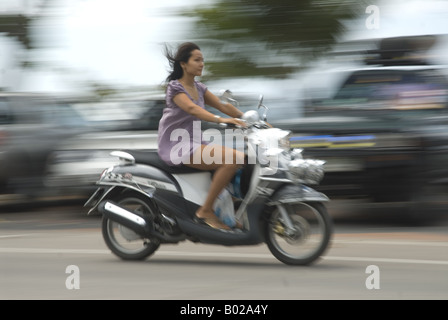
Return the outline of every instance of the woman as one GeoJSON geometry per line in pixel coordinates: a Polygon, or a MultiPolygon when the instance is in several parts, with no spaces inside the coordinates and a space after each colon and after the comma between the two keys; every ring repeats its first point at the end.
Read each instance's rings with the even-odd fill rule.
{"type": "Polygon", "coordinates": [[[179,46],[177,53],[173,56],[167,51],[166,55],[173,69],[167,79],[166,100],[166,106],[159,124],[158,137],[158,149],[159,155],[168,165],[176,165],[181,164],[202,170],[215,171],[212,180],[208,194],[205,201],[196,213],[196,220],[216,229],[231,229],[214,214],[213,205],[219,194],[228,184],[238,169],[244,162],[244,153],[218,145],[212,145],[202,140],[202,132],[199,136],[193,132],[200,120],[212,122],[244,126],[244,122],[238,119],[243,113],[230,103],[222,103],[219,98],[210,92],[204,84],[195,80],[195,76],[201,76],[204,66],[204,59],[199,47],[193,43],[188,42],[179,46]],[[183,140],[179,142],[177,138],[172,138],[173,131],[179,132],[179,129],[184,130],[189,138],[187,141],[183,140]],[[205,110],[205,104],[215,108],[231,118],[222,118],[205,110]],[[221,157],[218,161],[210,162],[208,155],[215,159],[215,155],[221,157]],[[208,152],[203,152],[205,147],[208,152]],[[232,157],[226,156],[231,153],[232,157]],[[231,158],[231,162],[227,161],[231,158]]]}

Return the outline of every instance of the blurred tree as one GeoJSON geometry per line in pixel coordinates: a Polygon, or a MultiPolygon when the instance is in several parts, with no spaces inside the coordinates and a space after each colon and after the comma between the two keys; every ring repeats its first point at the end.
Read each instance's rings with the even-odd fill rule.
{"type": "Polygon", "coordinates": [[[16,38],[26,49],[32,49],[33,47],[29,30],[30,30],[30,25],[32,22],[33,18],[20,14],[7,14],[5,15],[0,15],[0,33],[4,33],[9,36],[16,38]]]}
{"type": "Polygon", "coordinates": [[[217,0],[216,4],[206,7],[197,7],[194,12],[186,13],[197,17],[195,28],[200,46],[202,50],[206,50],[208,78],[212,78],[216,75],[226,77],[264,75],[282,77],[302,67],[304,62],[326,51],[335,41],[337,37],[343,30],[342,21],[354,18],[357,14],[364,13],[368,1],[344,0],[330,0],[326,1],[316,0],[217,0]]]}

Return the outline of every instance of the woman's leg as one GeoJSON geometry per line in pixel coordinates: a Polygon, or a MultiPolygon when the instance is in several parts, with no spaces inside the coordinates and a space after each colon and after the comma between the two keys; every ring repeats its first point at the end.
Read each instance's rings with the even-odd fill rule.
{"type": "MultiPolygon", "coordinates": [[[[244,153],[218,145],[214,146],[207,146],[208,148],[212,148],[209,155],[215,160],[214,154],[217,152],[221,152],[222,158],[219,158],[217,162],[209,163],[209,161],[204,161],[204,156],[203,151],[206,146],[204,144],[195,152],[201,152],[201,162],[197,163],[185,164],[188,166],[203,170],[215,170],[206,200],[196,213],[196,217],[205,219],[212,223],[215,228],[229,229],[230,228],[220,221],[214,213],[213,207],[216,199],[223,189],[229,184],[236,172],[244,163],[244,153]],[[231,156],[226,156],[226,151],[231,156]]],[[[192,158],[193,161],[194,156],[192,158]]]]}

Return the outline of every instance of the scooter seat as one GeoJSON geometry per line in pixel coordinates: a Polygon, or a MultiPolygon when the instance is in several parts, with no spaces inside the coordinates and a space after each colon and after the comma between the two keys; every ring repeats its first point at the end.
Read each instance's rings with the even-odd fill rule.
{"type": "Polygon", "coordinates": [[[184,165],[174,166],[170,166],[163,161],[159,156],[157,150],[149,150],[145,151],[137,150],[122,150],[132,155],[135,159],[136,163],[147,164],[155,167],[171,174],[178,174],[195,173],[203,171],[201,170],[189,167],[184,165]]]}

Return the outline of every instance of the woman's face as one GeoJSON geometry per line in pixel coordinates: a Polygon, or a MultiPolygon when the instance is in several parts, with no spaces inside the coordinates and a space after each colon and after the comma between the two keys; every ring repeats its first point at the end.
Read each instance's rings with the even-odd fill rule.
{"type": "Polygon", "coordinates": [[[204,61],[203,56],[201,51],[196,49],[197,50],[195,50],[191,52],[191,56],[187,63],[182,62],[182,66],[185,74],[188,74],[194,76],[200,76],[202,75],[202,71],[204,67],[204,61]]]}

